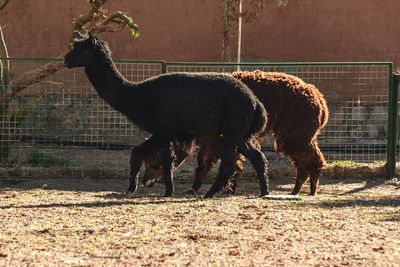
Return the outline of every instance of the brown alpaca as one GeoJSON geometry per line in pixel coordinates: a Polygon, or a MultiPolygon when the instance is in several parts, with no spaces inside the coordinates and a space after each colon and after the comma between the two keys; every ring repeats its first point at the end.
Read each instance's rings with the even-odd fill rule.
{"type": "MultiPolygon", "coordinates": [[[[315,195],[316,193],[322,168],[326,163],[325,159],[318,146],[317,139],[321,129],[327,124],[329,113],[327,105],[323,96],[314,85],[306,83],[299,78],[285,73],[267,72],[257,70],[255,71],[241,71],[232,73],[233,76],[246,84],[253,92],[263,104],[268,114],[268,120],[266,129],[262,135],[272,132],[275,142],[275,150],[280,153],[283,153],[290,158],[297,170],[296,184],[292,192],[294,195],[299,193],[302,186],[310,177],[310,194],[315,195]]],[[[201,150],[212,151],[212,142],[203,149],[204,144],[201,146],[198,157],[199,166],[196,171],[196,176],[193,188],[196,192],[199,187],[195,185],[204,178],[214,162],[212,152],[208,155],[201,150]],[[198,172],[203,175],[197,175],[198,172]]],[[[178,160],[175,165],[177,166],[182,163],[184,159],[178,160]]]]}

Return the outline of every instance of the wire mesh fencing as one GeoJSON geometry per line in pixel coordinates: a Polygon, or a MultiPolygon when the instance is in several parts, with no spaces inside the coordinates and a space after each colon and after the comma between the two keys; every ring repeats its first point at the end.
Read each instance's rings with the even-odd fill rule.
{"type": "MultiPolygon", "coordinates": [[[[148,134],[138,129],[121,114],[115,111],[99,97],[87,79],[83,69],[66,69],[60,66],[56,71],[54,64],[61,63],[56,60],[28,60],[16,59],[11,61],[12,86],[7,90],[14,90],[17,82],[20,87],[16,95],[3,95],[0,101],[0,175],[42,176],[44,172],[48,176],[97,176],[124,177],[128,176],[129,160],[131,148],[143,142],[148,134]],[[39,68],[44,76],[37,76],[39,68]],[[31,79],[41,79],[33,84],[31,79]]],[[[249,64],[229,64],[144,62],[138,61],[117,61],[117,67],[123,76],[132,81],[139,82],[164,72],[230,72],[238,70],[256,70],[284,72],[298,76],[307,82],[315,84],[326,97],[330,111],[330,118],[328,124],[320,135],[319,142],[327,160],[350,160],[358,162],[386,161],[386,152],[389,80],[391,73],[391,63],[343,63],[331,64],[325,63],[249,64]]],[[[262,146],[270,159],[276,159],[271,138],[267,139],[262,146]]]]}
{"type": "MultiPolygon", "coordinates": [[[[69,69],[62,68],[44,79],[32,71],[48,66],[44,68],[44,73],[53,71],[53,62],[29,60],[11,60],[11,67],[13,81],[18,81],[23,89],[15,96],[3,98],[0,104],[2,108],[0,117],[2,133],[0,143],[0,164],[4,176],[8,174],[26,176],[41,176],[44,170],[50,176],[80,175],[103,176],[126,176],[128,172],[130,152],[132,147],[143,142],[147,135],[129,122],[125,116],[114,110],[98,96],[88,80],[83,69],[69,69]],[[41,80],[28,86],[32,78],[41,80]]],[[[129,80],[138,82],[157,75],[161,73],[161,64],[157,62],[134,62],[120,61],[116,65],[122,75],[129,80]]]]}

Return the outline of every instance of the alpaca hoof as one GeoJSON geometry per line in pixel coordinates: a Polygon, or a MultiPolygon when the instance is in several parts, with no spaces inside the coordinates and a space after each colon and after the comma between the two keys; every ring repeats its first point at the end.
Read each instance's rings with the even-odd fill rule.
{"type": "Polygon", "coordinates": [[[263,197],[267,195],[270,195],[270,193],[271,192],[268,191],[260,193],[259,197],[263,197]]]}
{"type": "Polygon", "coordinates": [[[301,188],[297,188],[295,185],[295,187],[290,194],[293,195],[299,195],[300,191],[301,188]]]}
{"type": "Polygon", "coordinates": [[[163,196],[164,197],[172,197],[174,192],[172,191],[173,192],[167,191],[169,192],[165,192],[163,196]]]}
{"type": "Polygon", "coordinates": [[[195,190],[191,189],[184,192],[186,195],[197,195],[197,192],[195,190]]]}
{"type": "Polygon", "coordinates": [[[148,180],[142,184],[144,185],[142,186],[149,187],[150,188],[154,186],[156,182],[155,180],[148,180]]]}
{"type": "Polygon", "coordinates": [[[216,194],[217,193],[209,192],[203,197],[206,198],[213,198],[216,194]]]}
{"type": "Polygon", "coordinates": [[[231,189],[227,189],[222,192],[222,193],[226,195],[234,195],[235,193],[236,192],[231,189]]]}
{"type": "Polygon", "coordinates": [[[134,194],[136,192],[137,188],[137,183],[133,182],[131,182],[126,193],[128,195],[134,194]]]}
{"type": "Polygon", "coordinates": [[[317,186],[316,188],[315,186],[311,188],[310,191],[309,195],[311,196],[315,196],[317,193],[317,186]]]}
{"type": "Polygon", "coordinates": [[[225,187],[224,188],[223,193],[229,195],[234,195],[236,191],[236,186],[227,186],[225,187]]]}

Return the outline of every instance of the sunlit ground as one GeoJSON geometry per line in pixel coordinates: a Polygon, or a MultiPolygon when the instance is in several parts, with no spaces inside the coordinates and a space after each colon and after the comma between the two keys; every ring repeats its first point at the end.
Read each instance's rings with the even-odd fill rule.
{"type": "MultiPolygon", "coordinates": [[[[101,266],[129,265],[162,266],[171,265],[210,266],[265,266],[269,265],[296,266],[312,265],[325,266],[344,265],[361,266],[400,266],[400,184],[379,179],[364,181],[360,179],[332,180],[322,179],[318,197],[307,196],[308,190],[307,184],[303,189],[301,201],[269,200],[258,198],[258,185],[254,182],[240,181],[238,196],[220,195],[214,199],[208,200],[182,193],[190,188],[190,183],[176,181],[176,197],[162,199],[163,185],[159,184],[152,188],[139,188],[138,194],[130,197],[123,194],[128,184],[128,180],[42,179],[19,181],[8,181],[0,183],[0,266],[42,265],[101,266]]],[[[294,185],[293,179],[271,180],[273,194],[288,194],[294,185]]],[[[211,185],[205,184],[202,193],[211,185]]]]}

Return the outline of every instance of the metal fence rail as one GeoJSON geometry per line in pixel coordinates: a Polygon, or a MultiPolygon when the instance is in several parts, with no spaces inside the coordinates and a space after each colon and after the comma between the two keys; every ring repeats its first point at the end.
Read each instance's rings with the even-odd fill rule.
{"type": "MultiPolygon", "coordinates": [[[[122,115],[110,108],[108,104],[100,99],[88,81],[82,69],[64,69],[41,81],[29,86],[15,97],[4,99],[0,103],[0,125],[2,130],[0,137],[0,166],[6,171],[22,171],[21,175],[31,175],[37,168],[60,173],[60,175],[92,172],[98,175],[126,176],[128,173],[130,148],[142,142],[147,134],[139,130],[122,115]]],[[[132,81],[141,81],[164,72],[230,72],[238,70],[256,70],[284,72],[298,76],[307,82],[315,84],[326,97],[330,110],[330,121],[318,140],[328,160],[351,160],[359,162],[387,161],[387,141],[390,137],[388,128],[389,96],[392,86],[391,80],[392,64],[383,62],[359,63],[251,63],[241,64],[201,63],[176,63],[157,61],[117,61],[117,67],[123,76],[132,81]]],[[[25,72],[43,65],[50,60],[20,59],[11,59],[12,80],[16,79],[25,72]]],[[[269,158],[275,158],[270,140],[266,140],[263,145],[269,158]]]]}

